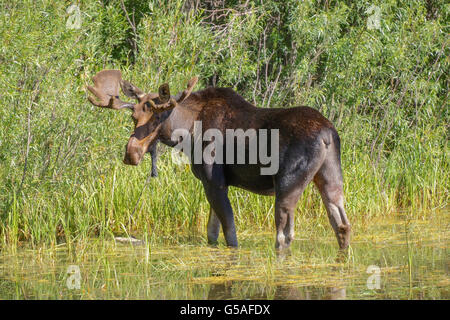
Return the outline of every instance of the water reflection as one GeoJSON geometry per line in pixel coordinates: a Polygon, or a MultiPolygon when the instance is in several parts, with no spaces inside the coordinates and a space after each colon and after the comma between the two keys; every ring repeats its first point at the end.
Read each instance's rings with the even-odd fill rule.
{"type": "Polygon", "coordinates": [[[448,299],[450,295],[449,262],[448,247],[450,240],[448,216],[434,215],[431,221],[409,221],[406,229],[404,221],[383,221],[371,224],[366,231],[356,231],[351,251],[346,253],[336,251],[335,239],[331,237],[297,240],[288,251],[277,253],[273,249],[272,235],[261,234],[248,236],[239,250],[229,250],[225,248],[212,248],[202,245],[186,245],[181,240],[179,245],[157,244],[138,246],[107,241],[82,243],[77,247],[70,248],[64,245],[48,249],[21,249],[16,252],[0,251],[0,299],[287,299],[291,300],[304,299],[448,299]],[[68,265],[79,265],[81,273],[81,290],[71,290],[66,286],[68,265]],[[373,289],[368,287],[368,266],[376,266],[380,277],[380,289],[373,289]]]}
{"type": "MultiPolygon", "coordinates": [[[[269,289],[275,289],[274,294],[260,293],[255,292],[247,297],[247,299],[254,300],[268,299],[281,300],[341,300],[346,299],[346,288],[328,287],[315,287],[313,286],[299,287],[283,285],[279,285],[269,289]]],[[[213,300],[225,300],[240,299],[240,297],[236,296],[234,288],[240,288],[246,283],[237,281],[227,281],[225,282],[211,285],[209,290],[208,299],[213,300]]]]}
{"type": "MultiPolygon", "coordinates": [[[[337,286],[313,286],[309,285],[303,286],[298,286],[295,284],[275,284],[286,282],[287,275],[295,276],[302,268],[301,264],[296,268],[290,268],[289,261],[294,258],[290,249],[280,251],[276,251],[276,259],[278,271],[284,274],[284,278],[277,278],[271,279],[271,283],[266,285],[249,281],[230,280],[226,281],[221,280],[227,277],[227,273],[238,265],[240,261],[238,251],[232,251],[224,257],[219,251],[215,259],[222,259],[223,263],[219,269],[211,271],[212,282],[214,282],[214,276],[218,282],[210,284],[210,286],[207,298],[211,300],[224,300],[241,299],[240,293],[246,289],[246,298],[251,300],[260,299],[289,300],[341,300],[346,299],[346,289],[343,281],[338,281],[337,286]]],[[[345,276],[340,267],[331,266],[329,272],[339,274],[343,277],[345,276]]],[[[338,262],[347,259],[347,252],[340,252],[337,257],[338,262]]]]}

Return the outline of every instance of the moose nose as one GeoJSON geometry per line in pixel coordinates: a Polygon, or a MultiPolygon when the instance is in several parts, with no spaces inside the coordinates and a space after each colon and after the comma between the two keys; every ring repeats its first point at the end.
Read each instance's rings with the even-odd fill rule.
{"type": "Polygon", "coordinates": [[[123,159],[124,164],[129,165],[136,165],[134,166],[138,165],[139,161],[135,156],[125,155],[124,161],[123,159]]]}
{"type": "Polygon", "coordinates": [[[138,165],[140,162],[142,158],[143,153],[140,147],[136,145],[137,139],[133,138],[131,138],[126,147],[126,151],[125,156],[123,162],[128,165],[138,165]]]}

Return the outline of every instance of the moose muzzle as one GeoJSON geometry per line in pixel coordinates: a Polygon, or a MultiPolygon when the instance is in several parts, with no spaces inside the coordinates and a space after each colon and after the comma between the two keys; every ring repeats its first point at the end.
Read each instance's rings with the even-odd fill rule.
{"type": "Polygon", "coordinates": [[[123,162],[128,165],[138,165],[140,162],[145,152],[144,148],[140,144],[138,139],[132,136],[129,140],[128,144],[126,146],[126,150],[124,160],[123,162]]]}

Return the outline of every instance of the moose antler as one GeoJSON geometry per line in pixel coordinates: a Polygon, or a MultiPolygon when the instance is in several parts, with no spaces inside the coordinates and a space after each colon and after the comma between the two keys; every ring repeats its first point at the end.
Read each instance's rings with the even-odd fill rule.
{"type": "MultiPolygon", "coordinates": [[[[133,108],[133,104],[122,101],[119,98],[119,87],[124,87],[124,80],[122,80],[121,73],[119,70],[104,70],[97,73],[92,79],[94,83],[94,87],[88,85],[88,90],[97,98],[97,102],[93,97],[89,96],[88,99],[93,105],[100,107],[114,109],[133,108]]],[[[130,82],[126,82],[127,89],[130,88],[134,89],[134,93],[138,91],[142,93],[139,88],[134,87],[130,82]]],[[[133,94],[130,89],[126,92],[127,96],[128,96],[133,94]]]]}
{"type": "Polygon", "coordinates": [[[175,96],[175,100],[180,103],[186,99],[191,93],[194,87],[198,81],[198,77],[194,77],[189,80],[189,81],[186,89],[179,93],[175,96]]]}

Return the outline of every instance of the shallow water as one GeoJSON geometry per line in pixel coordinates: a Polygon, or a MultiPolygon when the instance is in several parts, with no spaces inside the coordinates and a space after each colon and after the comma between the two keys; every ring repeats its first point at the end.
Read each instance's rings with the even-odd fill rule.
{"type": "Polygon", "coordinates": [[[331,237],[297,237],[289,253],[277,254],[273,248],[274,234],[240,235],[240,249],[212,248],[200,243],[187,245],[143,245],[137,246],[93,239],[88,245],[61,245],[53,249],[37,250],[21,249],[8,253],[0,252],[0,299],[7,299],[450,299],[449,257],[450,225],[447,212],[431,213],[426,220],[410,220],[404,217],[395,219],[374,221],[364,227],[355,228],[350,251],[346,257],[339,256],[335,239],[331,237]]]}

